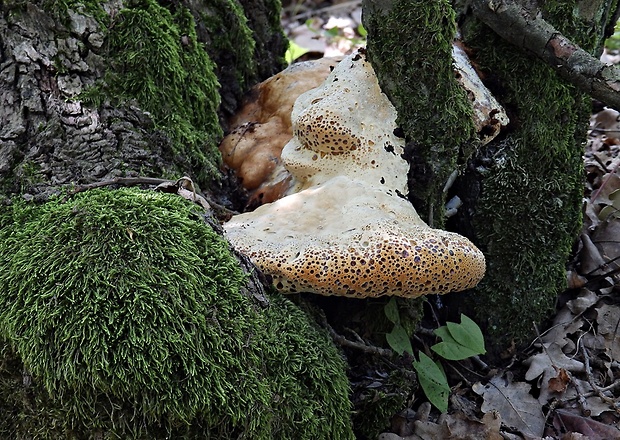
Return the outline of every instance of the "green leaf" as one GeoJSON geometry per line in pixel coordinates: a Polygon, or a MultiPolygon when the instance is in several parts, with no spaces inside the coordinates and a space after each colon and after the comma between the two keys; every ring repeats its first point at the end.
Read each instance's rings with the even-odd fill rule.
{"type": "Polygon", "coordinates": [[[289,65],[297,59],[310,51],[309,50],[298,45],[293,41],[289,41],[289,46],[285,54],[285,59],[289,65]]]}
{"type": "Polygon", "coordinates": [[[461,323],[459,324],[451,322],[446,323],[450,333],[455,340],[462,345],[478,352],[478,354],[482,354],[486,353],[483,335],[479,327],[475,322],[465,315],[461,313],[461,323]]]}
{"type": "Polygon", "coordinates": [[[442,339],[442,342],[436,344],[431,347],[432,350],[447,360],[462,360],[480,353],[475,352],[475,351],[461,345],[453,338],[446,325],[435,330],[435,334],[442,339]]]}
{"type": "Polygon", "coordinates": [[[434,362],[425,353],[419,352],[419,362],[414,361],[413,366],[417,373],[420,384],[426,396],[433,405],[443,413],[447,412],[448,406],[448,399],[450,390],[445,373],[440,365],[434,362]]]}
{"type": "Polygon", "coordinates": [[[333,28],[326,29],[326,34],[327,34],[332,37],[335,37],[339,35],[340,31],[341,30],[337,27],[331,27],[333,28]]]}
{"type": "Polygon", "coordinates": [[[391,348],[395,351],[401,356],[405,351],[413,356],[413,352],[410,340],[408,335],[404,328],[399,324],[397,322],[391,332],[386,334],[386,339],[391,348]]]}
{"type": "Polygon", "coordinates": [[[461,360],[473,356],[486,353],[483,336],[481,331],[477,324],[465,315],[461,315],[461,324],[450,322],[443,326],[435,330],[435,334],[443,341],[435,345],[430,348],[444,358],[450,360],[461,360]]]}
{"type": "Polygon", "coordinates": [[[462,360],[476,355],[480,353],[478,353],[472,350],[454,343],[446,342],[445,341],[434,345],[431,348],[432,350],[444,358],[448,360],[462,360]]]}
{"type": "Polygon", "coordinates": [[[396,324],[400,324],[400,319],[398,307],[395,297],[392,297],[388,303],[384,306],[384,312],[386,316],[392,323],[396,324]]]}
{"type": "Polygon", "coordinates": [[[357,28],[357,31],[360,36],[364,38],[367,36],[367,32],[363,25],[361,24],[359,24],[357,28]]]}

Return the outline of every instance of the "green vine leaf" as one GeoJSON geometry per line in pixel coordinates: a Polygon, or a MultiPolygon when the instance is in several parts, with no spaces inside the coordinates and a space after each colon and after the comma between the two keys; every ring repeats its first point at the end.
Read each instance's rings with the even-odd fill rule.
{"type": "Polygon", "coordinates": [[[401,356],[405,351],[413,356],[413,351],[411,343],[408,335],[405,329],[397,322],[391,332],[386,334],[386,339],[391,348],[401,356]]]}
{"type": "Polygon", "coordinates": [[[443,341],[431,347],[432,350],[447,360],[460,360],[477,355],[486,353],[484,342],[484,338],[478,325],[472,320],[461,313],[461,324],[450,322],[445,325],[435,330],[435,334],[443,341]]]}
{"type": "Polygon", "coordinates": [[[433,360],[422,352],[419,352],[419,361],[414,361],[413,366],[417,373],[420,384],[426,396],[431,403],[443,413],[447,412],[448,406],[448,399],[450,390],[445,373],[440,364],[433,362],[433,360]]]}
{"type": "Polygon", "coordinates": [[[384,308],[384,312],[386,316],[392,323],[396,324],[400,324],[400,318],[398,308],[398,306],[394,297],[393,296],[387,304],[386,304],[384,308]]]}

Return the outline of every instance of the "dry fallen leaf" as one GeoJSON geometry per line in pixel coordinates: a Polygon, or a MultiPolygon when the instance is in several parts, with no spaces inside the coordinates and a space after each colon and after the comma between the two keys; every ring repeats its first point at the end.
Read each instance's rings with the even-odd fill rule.
{"type": "Polygon", "coordinates": [[[548,385],[550,390],[556,392],[563,393],[566,389],[570,381],[570,377],[567,372],[567,371],[563,369],[559,369],[557,376],[553,377],[548,380],[548,385]]]}
{"type": "Polygon", "coordinates": [[[569,433],[577,433],[585,435],[588,440],[613,440],[620,439],[620,431],[617,427],[611,426],[595,421],[588,417],[585,417],[567,410],[560,409],[555,411],[553,421],[553,426],[558,432],[569,433]]]}
{"type": "Polygon", "coordinates": [[[620,332],[620,307],[613,305],[604,304],[597,309],[597,314],[598,332],[604,337],[606,353],[612,361],[620,361],[620,339],[618,335],[620,332]]]}
{"type": "Polygon", "coordinates": [[[484,412],[496,411],[500,414],[504,424],[513,427],[525,436],[538,438],[542,436],[545,424],[545,419],[541,406],[535,398],[530,394],[531,386],[523,382],[513,382],[509,374],[502,377],[494,377],[485,385],[478,383],[474,384],[473,391],[482,396],[484,400],[481,409],[484,412]]]}

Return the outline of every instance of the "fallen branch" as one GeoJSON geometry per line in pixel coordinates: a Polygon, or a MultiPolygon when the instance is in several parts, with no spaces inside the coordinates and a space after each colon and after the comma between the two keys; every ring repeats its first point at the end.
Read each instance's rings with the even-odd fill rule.
{"type": "Polygon", "coordinates": [[[610,107],[620,110],[620,69],[602,62],[588,53],[562,34],[543,18],[537,9],[528,10],[515,0],[473,0],[471,4],[474,14],[501,37],[513,44],[528,51],[544,61],[554,69],[566,80],[581,90],[610,107]]]}

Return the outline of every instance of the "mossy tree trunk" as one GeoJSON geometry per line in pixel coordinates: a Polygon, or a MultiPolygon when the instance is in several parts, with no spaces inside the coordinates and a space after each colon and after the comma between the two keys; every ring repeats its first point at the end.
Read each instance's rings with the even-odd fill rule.
{"type": "Polygon", "coordinates": [[[252,85],[282,69],[286,41],[281,29],[278,0],[251,1],[221,0],[205,2],[194,0],[173,1],[141,0],[111,1],[45,0],[1,2],[0,10],[0,193],[20,192],[43,198],[67,185],[85,184],[117,177],[146,176],[172,178],[188,175],[205,188],[218,175],[219,155],[217,147],[222,135],[221,118],[234,111],[245,91],[252,85]]]}
{"type": "MultiPolygon", "coordinates": [[[[565,81],[542,60],[503,39],[481,22],[468,6],[460,7],[461,2],[389,1],[369,0],[365,2],[364,22],[369,34],[368,51],[384,89],[399,111],[399,124],[403,127],[412,164],[410,180],[411,197],[425,218],[435,226],[456,229],[473,239],[487,257],[487,276],[459,307],[462,295],[448,297],[448,306],[476,317],[489,330],[491,346],[505,347],[514,339],[521,342],[533,335],[532,323],[539,323],[552,312],[556,296],[566,288],[565,268],[581,224],[583,184],[582,154],[591,102],[590,98],[565,81]],[[459,22],[462,38],[487,85],[507,111],[511,121],[509,127],[490,144],[478,149],[468,113],[465,93],[457,87],[452,68],[451,45],[459,22]],[[446,198],[457,194],[465,203],[456,218],[445,221],[443,215],[446,198]],[[442,188],[453,170],[459,170],[459,178],[447,194],[442,188]]],[[[543,18],[586,51],[598,58],[606,34],[615,22],[618,3],[614,0],[593,1],[540,1],[538,7],[543,18]]],[[[534,5],[528,1],[502,1],[493,3],[500,9],[507,3],[530,10],[534,5]]]]}

